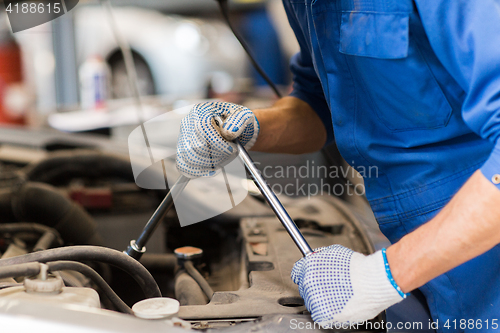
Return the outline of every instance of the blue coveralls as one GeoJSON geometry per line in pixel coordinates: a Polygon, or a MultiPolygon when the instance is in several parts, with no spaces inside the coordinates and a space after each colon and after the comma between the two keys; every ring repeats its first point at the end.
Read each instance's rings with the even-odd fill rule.
{"type": "MultiPolygon", "coordinates": [[[[294,77],[294,89],[291,95],[306,101],[320,116],[329,132],[328,141],[333,140],[333,131],[339,149],[345,160],[360,171],[376,166],[379,173],[365,174],[366,194],[383,233],[393,242],[428,221],[447,203],[474,171],[480,169],[489,181],[500,169],[500,143],[496,144],[500,133],[500,0],[283,0],[288,17],[302,50],[292,58],[291,67],[294,77]]],[[[421,288],[426,297],[434,321],[439,320],[440,332],[478,331],[478,319],[482,322],[480,331],[500,332],[500,246],[431,281],[421,288]],[[474,319],[475,324],[461,329],[459,322],[474,319]]]]}

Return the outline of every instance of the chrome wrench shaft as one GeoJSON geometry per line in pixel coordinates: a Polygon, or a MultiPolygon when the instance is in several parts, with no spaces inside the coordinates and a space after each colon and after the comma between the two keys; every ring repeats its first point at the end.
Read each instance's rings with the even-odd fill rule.
{"type": "Polygon", "coordinates": [[[255,165],[248,153],[238,140],[235,140],[238,150],[239,156],[250,173],[263,196],[275,213],[277,217],[283,225],[303,255],[306,256],[313,253],[311,248],[298,228],[274,193],[268,185],[255,165]]]}

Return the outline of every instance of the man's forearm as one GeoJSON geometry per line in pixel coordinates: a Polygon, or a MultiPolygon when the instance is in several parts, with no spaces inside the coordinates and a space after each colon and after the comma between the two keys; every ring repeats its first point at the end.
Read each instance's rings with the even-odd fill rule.
{"type": "Polygon", "coordinates": [[[404,237],[398,242],[387,249],[387,257],[394,279],[405,293],[421,286],[432,279],[469,260],[489,250],[500,242],[500,191],[485,178],[480,171],[476,171],[447,205],[442,210],[437,216],[427,223],[404,237]]]}
{"type": "Polygon", "coordinates": [[[268,109],[253,110],[260,124],[260,131],[259,136],[252,150],[264,152],[298,154],[312,152],[316,151],[322,148],[326,140],[326,130],[321,120],[311,107],[303,101],[294,97],[287,96],[281,99],[268,109]]]}

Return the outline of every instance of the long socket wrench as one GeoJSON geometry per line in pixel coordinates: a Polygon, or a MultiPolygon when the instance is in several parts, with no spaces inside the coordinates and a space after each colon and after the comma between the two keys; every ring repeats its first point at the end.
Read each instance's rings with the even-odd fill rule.
{"type": "MultiPolygon", "coordinates": [[[[302,234],[281,203],[264,179],[246,150],[238,140],[234,140],[238,150],[238,155],[252,176],[260,191],[301,252],[305,256],[311,254],[312,250],[302,234]]],[[[190,179],[184,176],[180,176],[170,190],[164,199],[160,204],[147,223],[137,240],[132,240],[127,248],[124,252],[133,258],[139,260],[146,250],[145,245],[164,217],[173,205],[174,200],[186,186],[190,179]]]]}
{"type": "Polygon", "coordinates": [[[254,179],[257,186],[267,202],[270,206],[286,230],[301,252],[303,256],[306,256],[313,253],[311,248],[298,228],[274,193],[264,179],[246,150],[237,139],[235,140],[240,158],[254,179]]]}
{"type": "Polygon", "coordinates": [[[173,205],[175,199],[184,189],[189,181],[189,178],[181,175],[177,180],[148,221],[137,240],[131,240],[129,245],[124,253],[137,260],[139,260],[146,251],[146,244],[154,232],[173,205]]]}

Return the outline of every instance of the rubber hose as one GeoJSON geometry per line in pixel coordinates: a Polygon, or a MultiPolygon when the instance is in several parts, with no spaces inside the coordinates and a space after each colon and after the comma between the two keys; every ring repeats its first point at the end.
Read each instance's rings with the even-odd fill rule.
{"type": "Polygon", "coordinates": [[[107,248],[95,246],[67,246],[69,247],[56,248],[27,254],[5,259],[0,259],[0,267],[30,262],[45,262],[62,260],[79,261],[94,261],[109,264],[118,267],[130,275],[139,285],[147,298],[158,297],[162,296],[159,288],[153,277],[146,268],[134,259],[119,251],[107,248]]]}
{"type": "Polygon", "coordinates": [[[210,286],[206,280],[197,269],[196,269],[191,261],[188,260],[184,262],[184,267],[189,275],[197,282],[209,300],[211,300],[214,293],[213,289],[210,286]]]}
{"type": "Polygon", "coordinates": [[[41,182],[52,183],[57,180],[79,177],[84,177],[98,179],[105,177],[121,178],[125,180],[134,181],[132,169],[129,159],[116,155],[100,152],[93,150],[85,150],[80,150],[60,151],[51,153],[47,158],[29,165],[22,170],[28,180],[41,182]]]}
{"type": "Polygon", "coordinates": [[[12,195],[12,212],[18,221],[38,222],[58,230],[65,242],[75,244],[81,244],[102,245],[102,241],[97,232],[97,224],[89,214],[82,208],[52,186],[42,183],[28,182],[23,185],[16,191],[12,195]]]}
{"type": "Polygon", "coordinates": [[[204,305],[208,304],[206,296],[197,282],[188,274],[184,271],[182,271],[177,274],[175,281],[175,297],[179,302],[181,306],[190,305],[204,305]]]}
{"type": "Polygon", "coordinates": [[[12,210],[12,194],[14,190],[14,188],[6,188],[4,189],[0,189],[0,222],[8,223],[18,221],[18,220],[15,216],[12,210]]]}
{"type": "Polygon", "coordinates": [[[52,262],[47,262],[50,271],[54,271],[69,270],[76,271],[84,275],[94,282],[102,291],[111,302],[116,308],[120,312],[129,314],[133,314],[131,309],[114,291],[98,273],[90,267],[86,265],[79,262],[71,261],[54,261],[52,262]]]}
{"type": "Polygon", "coordinates": [[[5,267],[0,267],[0,279],[17,277],[24,276],[33,276],[39,274],[40,270],[40,264],[37,262],[31,262],[29,263],[25,263],[7,266],[5,267]]]}

